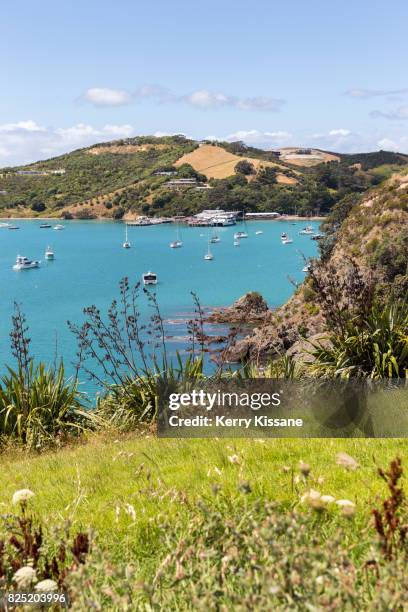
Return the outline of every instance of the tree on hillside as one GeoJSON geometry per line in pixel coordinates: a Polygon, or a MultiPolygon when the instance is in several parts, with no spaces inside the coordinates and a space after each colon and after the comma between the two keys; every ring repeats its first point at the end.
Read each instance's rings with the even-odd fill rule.
{"type": "Polygon", "coordinates": [[[256,174],[256,171],[254,165],[246,160],[241,160],[243,161],[240,161],[236,164],[234,169],[237,174],[242,174],[246,176],[252,175],[256,174]]]}
{"type": "Polygon", "coordinates": [[[277,183],[277,172],[276,168],[270,167],[263,167],[259,173],[258,172],[257,181],[260,183],[264,185],[273,185],[277,183]]]}

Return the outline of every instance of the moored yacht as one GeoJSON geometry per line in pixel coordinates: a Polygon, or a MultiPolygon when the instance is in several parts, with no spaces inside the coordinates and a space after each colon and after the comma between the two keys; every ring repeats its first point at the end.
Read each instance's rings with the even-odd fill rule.
{"type": "Polygon", "coordinates": [[[210,239],[208,239],[208,248],[207,252],[204,256],[204,260],[209,261],[214,259],[214,257],[212,253],[211,254],[210,245],[210,239]]]}
{"type": "Polygon", "coordinates": [[[52,227],[51,224],[45,223],[41,224],[40,223],[40,228],[44,229],[46,228],[50,228],[52,227]]]}
{"type": "Polygon", "coordinates": [[[50,246],[48,246],[45,252],[45,259],[48,260],[53,260],[55,256],[53,251],[50,246]]]}
{"type": "Polygon", "coordinates": [[[30,260],[26,257],[18,255],[16,259],[16,263],[13,267],[14,270],[23,270],[27,269],[38,268],[40,263],[41,262],[37,261],[30,260]]]}
{"type": "Polygon", "coordinates": [[[53,228],[55,230],[62,230],[66,228],[64,226],[60,224],[56,224],[53,228]]]}
{"type": "Polygon", "coordinates": [[[183,244],[182,240],[181,240],[179,227],[177,225],[176,236],[176,240],[175,240],[170,243],[170,247],[173,248],[181,248],[183,244]]]}
{"type": "Polygon", "coordinates": [[[129,240],[128,239],[128,234],[127,225],[126,223],[125,230],[125,240],[122,246],[123,246],[123,248],[127,249],[131,248],[131,244],[129,240]]]}
{"type": "Polygon", "coordinates": [[[262,230],[259,230],[255,232],[256,235],[260,235],[264,233],[263,232],[262,230]]]}
{"type": "Polygon", "coordinates": [[[312,226],[310,225],[306,226],[306,227],[299,231],[299,235],[312,235],[314,234],[314,230],[312,226]]]}
{"type": "Polygon", "coordinates": [[[210,243],[218,243],[220,242],[220,238],[216,232],[214,231],[210,239],[210,243]]]}
{"type": "Polygon", "coordinates": [[[234,233],[234,239],[238,239],[247,238],[248,236],[249,235],[245,232],[241,231],[234,233]]]}
{"type": "Polygon", "coordinates": [[[282,237],[281,240],[282,244],[289,244],[293,243],[293,241],[286,233],[285,237],[282,237]]]}
{"type": "Polygon", "coordinates": [[[148,272],[143,274],[142,276],[143,284],[146,285],[156,285],[157,283],[157,274],[154,273],[150,271],[148,272]]]}

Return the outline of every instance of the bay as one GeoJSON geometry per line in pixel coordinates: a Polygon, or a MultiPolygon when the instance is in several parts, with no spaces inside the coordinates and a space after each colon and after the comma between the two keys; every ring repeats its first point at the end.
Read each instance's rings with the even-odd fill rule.
{"type": "MultiPolygon", "coordinates": [[[[317,242],[298,233],[305,225],[305,221],[252,221],[246,224],[248,238],[240,240],[240,247],[234,246],[234,233],[244,229],[241,225],[215,229],[222,241],[211,245],[214,260],[205,261],[209,232],[207,228],[181,227],[182,248],[170,249],[169,244],[176,236],[174,225],[168,224],[143,227],[128,227],[131,249],[121,247],[124,240],[124,223],[109,221],[63,221],[64,230],[40,229],[40,221],[13,221],[20,229],[12,231],[0,228],[0,358],[3,366],[12,362],[9,335],[14,301],[20,304],[29,324],[32,355],[51,364],[56,353],[65,360],[68,372],[74,371],[70,364],[75,360],[76,343],[66,321],[81,323],[83,307],[94,304],[104,312],[117,294],[119,281],[126,275],[132,284],[140,281],[143,273],[151,270],[158,275],[158,284],[155,289],[162,314],[167,321],[166,334],[172,337],[169,345],[172,352],[185,348],[185,320],[190,317],[193,309],[190,292],[195,290],[203,307],[226,306],[249,291],[259,291],[273,309],[285,302],[294,292],[293,282],[303,281],[304,258],[317,256],[317,242]],[[39,269],[16,272],[12,267],[18,254],[42,261],[39,269]],[[55,261],[43,260],[48,244],[55,251],[55,261]],[[288,232],[294,244],[282,245],[280,238],[281,232],[288,232]]],[[[149,308],[146,297],[142,295],[140,305],[142,316],[148,318],[149,308]]],[[[320,223],[314,221],[310,223],[317,232],[320,223]]]]}

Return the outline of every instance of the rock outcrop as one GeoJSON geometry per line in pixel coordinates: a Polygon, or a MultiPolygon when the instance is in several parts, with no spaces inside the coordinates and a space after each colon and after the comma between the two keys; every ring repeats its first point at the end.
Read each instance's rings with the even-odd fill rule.
{"type": "MultiPolygon", "coordinates": [[[[352,259],[363,275],[371,280],[384,296],[392,289],[402,295],[408,290],[408,172],[394,176],[381,186],[372,190],[352,209],[338,231],[335,245],[328,259],[316,265],[319,276],[328,279],[335,274],[341,286],[351,282],[354,268],[349,264],[352,259]]],[[[251,326],[251,332],[238,340],[225,352],[230,362],[246,359],[260,363],[286,353],[297,359],[308,341],[322,337],[326,330],[326,321],[316,293],[308,277],[286,304],[274,311],[269,310],[263,298],[257,293],[246,294],[229,308],[215,311],[211,316],[210,321],[251,326]]],[[[347,296],[343,299],[347,304],[347,296]]]]}

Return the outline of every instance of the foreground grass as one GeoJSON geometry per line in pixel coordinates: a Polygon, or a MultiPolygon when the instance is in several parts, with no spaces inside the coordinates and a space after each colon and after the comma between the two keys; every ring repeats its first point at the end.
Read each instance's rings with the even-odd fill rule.
{"type": "MultiPolygon", "coordinates": [[[[408,452],[408,440],[292,440],[170,440],[131,436],[108,440],[104,437],[94,436],[84,445],[71,447],[37,456],[33,455],[5,454],[0,457],[0,513],[11,511],[11,496],[16,489],[28,488],[35,492],[33,508],[37,516],[47,525],[62,524],[67,518],[79,529],[92,528],[97,534],[99,545],[110,552],[113,558],[123,562],[131,557],[139,559],[141,575],[149,576],[161,555],[162,534],[157,528],[161,518],[171,525],[188,524],[190,510],[199,497],[212,501],[214,485],[221,485],[224,494],[232,499],[239,494],[239,485],[248,481],[251,486],[250,498],[275,501],[287,508],[295,507],[304,491],[312,487],[324,493],[354,501],[358,507],[356,517],[345,530],[358,554],[361,532],[372,529],[367,519],[374,500],[384,492],[383,485],[376,475],[376,464],[384,466],[398,454],[405,462],[408,452]],[[359,461],[360,469],[351,472],[336,464],[336,454],[344,451],[359,461]],[[309,463],[312,470],[306,482],[299,481],[299,460],[309,463]]],[[[333,510],[333,516],[324,526],[329,536],[344,520],[333,510]]]]}

